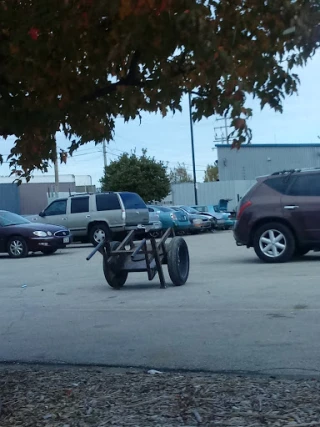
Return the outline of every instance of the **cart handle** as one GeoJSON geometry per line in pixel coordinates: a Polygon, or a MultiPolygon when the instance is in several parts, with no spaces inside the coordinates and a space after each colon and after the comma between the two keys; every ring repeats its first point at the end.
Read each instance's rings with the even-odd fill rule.
{"type": "Polygon", "coordinates": [[[100,253],[100,249],[105,245],[105,240],[104,240],[100,242],[94,249],[86,258],[87,262],[88,261],[99,251],[100,253]]]}
{"type": "Polygon", "coordinates": [[[139,253],[142,248],[146,243],[146,239],[144,238],[136,248],[132,254],[131,255],[131,259],[134,260],[134,257],[139,253]]]}

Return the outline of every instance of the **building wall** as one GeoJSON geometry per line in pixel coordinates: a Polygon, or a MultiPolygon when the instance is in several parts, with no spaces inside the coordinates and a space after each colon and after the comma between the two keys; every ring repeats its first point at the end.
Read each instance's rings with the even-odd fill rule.
{"type": "Polygon", "coordinates": [[[280,170],[301,168],[320,167],[320,144],[257,144],[253,145],[243,145],[240,150],[231,149],[230,145],[217,145],[218,164],[220,181],[247,180],[252,180],[259,176],[266,175],[280,170]]]}
{"type": "MultiPolygon", "coordinates": [[[[19,186],[20,200],[20,205],[21,215],[28,215],[37,214],[47,206],[48,202],[48,196],[53,195],[54,193],[54,183],[29,183],[27,184],[22,184],[19,186]]],[[[60,192],[65,192],[69,194],[69,192],[75,192],[75,182],[65,183],[66,182],[60,183],[59,188],[60,192]]]]}
{"type": "MultiPolygon", "coordinates": [[[[226,181],[224,182],[220,181],[216,182],[200,183],[197,184],[198,190],[198,204],[211,205],[217,205],[220,199],[231,199],[228,206],[231,210],[236,208],[240,199],[242,198],[245,193],[257,180],[252,180],[244,181],[240,180],[238,181],[226,181]]],[[[195,205],[194,188],[192,183],[183,183],[181,184],[172,184],[172,199],[173,205],[195,205]]]]}
{"type": "Polygon", "coordinates": [[[15,213],[20,214],[20,204],[19,189],[17,185],[12,183],[9,183],[5,184],[0,184],[0,210],[7,210],[15,213]]]}

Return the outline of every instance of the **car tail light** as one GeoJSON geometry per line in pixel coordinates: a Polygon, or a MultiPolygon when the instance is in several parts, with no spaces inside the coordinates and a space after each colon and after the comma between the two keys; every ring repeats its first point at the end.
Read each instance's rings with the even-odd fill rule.
{"type": "Polygon", "coordinates": [[[170,216],[172,220],[177,220],[177,217],[174,213],[170,213],[170,216]]]}
{"type": "Polygon", "coordinates": [[[236,219],[239,220],[245,210],[252,205],[252,202],[250,201],[245,202],[243,205],[241,205],[239,210],[238,210],[236,219]]]}

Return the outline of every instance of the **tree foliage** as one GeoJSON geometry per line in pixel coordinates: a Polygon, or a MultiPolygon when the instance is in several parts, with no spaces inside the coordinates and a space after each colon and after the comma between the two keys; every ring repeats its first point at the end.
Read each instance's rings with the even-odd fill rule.
{"type": "Polygon", "coordinates": [[[170,177],[170,181],[172,184],[193,182],[192,176],[189,173],[184,163],[180,164],[178,162],[178,166],[174,167],[170,172],[169,177],[170,177]]]}
{"type": "Polygon", "coordinates": [[[204,178],[204,182],[211,182],[218,181],[219,179],[219,173],[218,166],[216,165],[207,165],[205,172],[204,178]]]}
{"type": "Polygon", "coordinates": [[[246,94],[250,94],[260,99],[262,107],[267,104],[276,111],[282,111],[282,98],[297,91],[298,77],[293,71],[294,66],[303,66],[319,47],[320,35],[320,0],[187,0],[182,1],[164,0],[1,0],[0,5],[0,136],[16,135],[16,141],[9,157],[11,168],[24,176],[36,168],[46,170],[49,161],[56,158],[55,141],[56,133],[61,130],[70,141],[70,154],[80,146],[90,141],[112,140],[116,117],[123,117],[125,121],[139,117],[142,111],[159,112],[164,116],[170,111],[181,110],[181,97],[188,91],[198,95],[193,97],[194,121],[215,114],[231,116],[234,129],[233,146],[237,147],[251,138],[246,119],[252,112],[245,107],[246,94]]]}
{"type": "Polygon", "coordinates": [[[152,158],[147,155],[147,150],[143,149],[140,157],[134,152],[130,154],[126,153],[122,154],[117,161],[113,161],[105,169],[105,173],[101,181],[103,191],[129,191],[137,193],[143,198],[146,203],[163,200],[170,193],[170,181],[167,172],[167,168],[165,164],[152,158]]]}

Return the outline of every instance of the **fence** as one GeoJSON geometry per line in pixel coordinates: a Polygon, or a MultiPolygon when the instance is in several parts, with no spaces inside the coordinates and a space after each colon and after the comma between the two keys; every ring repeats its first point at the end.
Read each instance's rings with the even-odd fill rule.
{"type": "Polygon", "coordinates": [[[19,187],[15,184],[11,184],[8,183],[4,184],[0,184],[0,210],[7,210],[15,213],[20,214],[20,202],[19,187]]]}
{"type": "MultiPolygon", "coordinates": [[[[228,205],[229,209],[235,209],[237,206],[239,201],[245,193],[256,181],[254,180],[239,180],[235,181],[222,181],[203,183],[197,183],[198,204],[209,205],[217,205],[220,199],[231,199],[228,205]]],[[[194,205],[195,203],[193,183],[172,184],[172,204],[177,205],[183,204],[188,205],[194,205]]]]}

